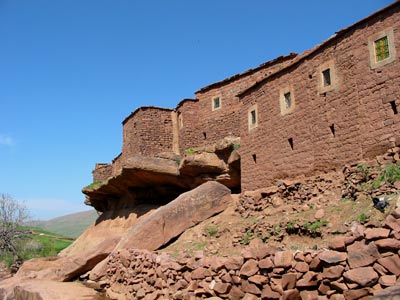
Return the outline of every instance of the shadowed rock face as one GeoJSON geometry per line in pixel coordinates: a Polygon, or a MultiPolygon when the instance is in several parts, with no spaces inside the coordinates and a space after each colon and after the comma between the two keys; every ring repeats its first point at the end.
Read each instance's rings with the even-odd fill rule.
{"type": "Polygon", "coordinates": [[[122,167],[118,170],[116,175],[104,181],[97,186],[84,188],[83,192],[86,196],[85,204],[93,206],[97,210],[103,212],[119,208],[133,207],[141,203],[163,205],[171,201],[184,192],[188,191],[208,181],[216,181],[234,190],[240,190],[240,156],[236,148],[241,141],[237,138],[230,137],[222,140],[214,145],[193,150],[190,154],[186,154],[181,158],[170,159],[166,158],[137,156],[131,157],[125,161],[122,167]]]}
{"type": "MultiPolygon", "coordinates": [[[[155,250],[166,244],[172,239],[182,233],[187,229],[195,225],[224,210],[232,200],[230,190],[226,187],[216,182],[207,182],[195,189],[181,195],[176,199],[166,205],[161,207],[149,216],[140,220],[127,231],[113,250],[114,253],[121,249],[139,248],[140,249],[155,250]]],[[[90,279],[96,280],[105,275],[107,259],[95,267],[91,272],[90,279]]]]}
{"type": "Polygon", "coordinates": [[[216,182],[208,182],[191,191],[184,193],[174,200],[166,205],[161,207],[150,216],[140,221],[130,228],[115,249],[126,248],[135,248],[151,250],[156,250],[187,229],[216,214],[224,210],[231,200],[230,191],[228,188],[216,182]]]}

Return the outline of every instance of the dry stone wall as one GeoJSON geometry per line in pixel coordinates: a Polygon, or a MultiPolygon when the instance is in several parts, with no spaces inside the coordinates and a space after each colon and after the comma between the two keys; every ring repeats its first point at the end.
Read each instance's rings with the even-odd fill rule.
{"type": "Polygon", "coordinates": [[[93,173],[93,181],[96,182],[102,181],[112,176],[112,165],[110,164],[104,164],[98,163],[100,164],[96,164],[95,168],[92,173],[93,173]]]}
{"type": "Polygon", "coordinates": [[[172,116],[171,114],[172,110],[153,107],[141,107],[123,122],[123,155],[127,157],[135,155],[142,155],[153,156],[161,152],[167,152],[172,151],[173,146],[172,143],[173,139],[172,116]]]}
{"type": "Polygon", "coordinates": [[[377,228],[373,227],[366,228],[361,225],[354,225],[350,234],[338,237],[330,241],[329,249],[300,251],[286,250],[272,248],[257,239],[253,240],[240,256],[224,257],[206,257],[200,252],[192,256],[175,258],[165,253],[157,253],[134,249],[120,251],[112,256],[107,270],[108,295],[115,299],[232,299],[300,299],[304,300],[321,299],[342,299],[353,300],[377,294],[383,289],[397,285],[400,280],[400,209],[398,208],[387,217],[384,227],[377,228]]]}
{"type": "Polygon", "coordinates": [[[380,32],[394,28],[394,40],[398,50],[400,41],[400,6],[396,5],[382,13],[358,25],[314,50],[311,54],[307,53],[290,67],[271,76],[242,96],[241,122],[242,186],[243,190],[251,190],[272,184],[276,178],[291,178],[301,175],[312,175],[321,171],[326,172],[350,163],[373,157],[400,142],[400,116],[394,108],[399,107],[400,76],[398,59],[380,68],[371,69],[368,45],[369,38],[380,32]],[[258,114],[258,126],[250,131],[248,124],[248,111],[257,104],[258,114]],[[280,109],[280,97],[290,91],[292,100],[291,112],[280,109]],[[331,68],[331,90],[321,91],[323,85],[322,72],[326,68],[331,68]]]}

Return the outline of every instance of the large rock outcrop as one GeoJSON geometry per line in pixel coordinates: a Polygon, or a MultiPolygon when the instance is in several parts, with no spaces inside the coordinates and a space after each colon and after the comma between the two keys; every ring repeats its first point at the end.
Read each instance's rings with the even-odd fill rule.
{"type": "Polygon", "coordinates": [[[14,298],[12,299],[19,300],[71,300],[82,299],[99,300],[104,299],[104,297],[91,288],[86,287],[81,284],[77,282],[73,282],[63,283],[53,281],[45,280],[32,280],[27,282],[19,283],[14,289],[14,298]]]}
{"type": "Polygon", "coordinates": [[[238,150],[241,139],[234,137],[227,137],[213,145],[199,148],[188,149],[183,156],[161,154],[157,157],[134,156],[127,158],[112,166],[114,176],[90,185],[82,190],[86,197],[86,204],[93,206],[98,211],[105,212],[120,207],[132,206],[141,203],[157,203],[161,205],[168,203],[184,192],[188,191],[208,181],[216,181],[234,190],[240,190],[240,156],[238,150]]]}
{"type": "Polygon", "coordinates": [[[164,206],[161,207],[149,217],[142,220],[130,228],[117,246],[117,249],[124,248],[137,248],[151,250],[155,250],[164,245],[187,229],[224,210],[227,206],[231,199],[230,190],[224,186],[216,182],[207,182],[193,190],[182,194],[178,198],[164,206]]]}
{"type": "Polygon", "coordinates": [[[216,182],[207,182],[193,190],[183,194],[168,204],[155,209],[150,205],[140,205],[129,213],[123,209],[107,212],[100,216],[96,223],[92,226],[76,241],[56,258],[35,259],[25,262],[14,278],[1,282],[4,283],[3,294],[10,294],[18,283],[24,282],[28,279],[62,281],[69,281],[91,270],[91,277],[98,278],[104,276],[106,259],[109,254],[123,249],[132,247],[150,250],[156,250],[187,229],[224,210],[231,200],[230,190],[223,185],[216,182]]]}
{"type": "MultiPolygon", "coordinates": [[[[150,216],[139,221],[127,231],[113,251],[114,252],[120,249],[136,248],[150,250],[155,250],[166,244],[172,239],[184,232],[185,230],[222,211],[226,208],[231,200],[230,190],[224,186],[216,182],[208,182],[191,191],[183,194],[173,201],[166,205],[161,207],[150,216]]],[[[106,260],[94,268],[91,273],[90,278],[96,281],[105,274],[105,270],[106,260]]]]}

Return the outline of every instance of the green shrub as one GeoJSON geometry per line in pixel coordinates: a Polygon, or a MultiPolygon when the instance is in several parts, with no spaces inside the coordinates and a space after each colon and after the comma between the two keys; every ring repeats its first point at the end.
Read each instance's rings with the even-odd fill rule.
{"type": "Polygon", "coordinates": [[[187,154],[191,155],[195,153],[195,150],[193,148],[189,148],[185,150],[184,153],[187,154]]]}
{"type": "Polygon", "coordinates": [[[213,225],[210,225],[205,228],[208,235],[211,236],[215,236],[218,232],[218,227],[213,225]]]}
{"type": "Polygon", "coordinates": [[[241,244],[246,245],[248,245],[253,238],[253,233],[250,229],[248,230],[247,230],[241,241],[241,244]]]}
{"type": "Polygon", "coordinates": [[[306,222],[303,224],[303,228],[313,234],[317,233],[320,228],[327,225],[329,223],[325,220],[323,219],[319,219],[313,222],[306,222]]]}
{"type": "Polygon", "coordinates": [[[383,183],[388,183],[392,184],[397,181],[400,181],[400,163],[395,164],[391,163],[388,163],[384,168],[376,179],[372,182],[371,187],[373,189],[378,189],[382,184],[383,183]]]}
{"type": "Polygon", "coordinates": [[[363,224],[369,220],[369,216],[367,214],[363,213],[362,213],[357,217],[357,221],[361,224],[363,224]]]}
{"type": "Polygon", "coordinates": [[[85,187],[85,189],[94,189],[102,185],[103,183],[103,181],[96,181],[92,183],[91,184],[85,187]]]}
{"type": "Polygon", "coordinates": [[[232,148],[233,146],[233,150],[238,150],[240,148],[240,144],[236,144],[238,143],[234,144],[233,144],[232,148]]]}

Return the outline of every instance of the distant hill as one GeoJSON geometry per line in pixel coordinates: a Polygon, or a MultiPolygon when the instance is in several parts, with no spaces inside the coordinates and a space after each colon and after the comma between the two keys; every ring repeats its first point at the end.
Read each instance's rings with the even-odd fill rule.
{"type": "Polygon", "coordinates": [[[90,225],[94,223],[98,216],[97,212],[94,209],[89,211],[81,212],[67,215],[59,217],[46,221],[30,221],[27,225],[40,228],[44,230],[56,233],[64,236],[69,237],[75,238],[82,234],[90,225]]]}

